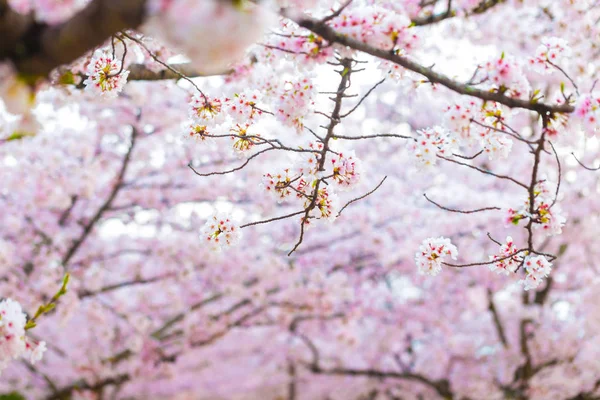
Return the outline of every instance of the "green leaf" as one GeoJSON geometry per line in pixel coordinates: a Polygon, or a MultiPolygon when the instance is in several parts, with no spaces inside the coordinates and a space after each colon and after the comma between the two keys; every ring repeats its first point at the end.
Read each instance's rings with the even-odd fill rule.
{"type": "Polygon", "coordinates": [[[32,329],[38,325],[32,320],[28,320],[24,328],[26,330],[32,329]]]}
{"type": "Polygon", "coordinates": [[[67,71],[59,77],[58,83],[60,84],[67,85],[74,85],[75,83],[74,75],[71,71],[67,71]]]}
{"type": "Polygon", "coordinates": [[[26,398],[21,394],[17,392],[9,392],[11,393],[0,394],[0,400],[26,400],[26,398]]]}
{"type": "Polygon", "coordinates": [[[29,136],[32,134],[22,131],[16,131],[12,133],[6,140],[7,141],[19,140],[27,136],[29,136]]]}

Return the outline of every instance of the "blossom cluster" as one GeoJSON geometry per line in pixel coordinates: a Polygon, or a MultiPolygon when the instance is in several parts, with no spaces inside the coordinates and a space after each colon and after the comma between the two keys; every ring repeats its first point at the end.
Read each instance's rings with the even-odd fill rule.
{"type": "Polygon", "coordinates": [[[523,258],[520,254],[513,241],[512,237],[508,236],[505,244],[501,245],[498,254],[489,257],[491,261],[496,261],[489,266],[490,270],[499,274],[508,275],[515,272],[523,262],[523,258]]]}
{"type": "Polygon", "coordinates": [[[389,50],[398,49],[401,53],[405,53],[409,52],[417,46],[418,38],[414,30],[411,26],[411,20],[404,14],[396,13],[381,7],[375,6],[369,7],[353,8],[330,21],[330,25],[339,32],[352,38],[382,49],[389,50]]]}
{"type": "Polygon", "coordinates": [[[127,81],[129,71],[122,69],[121,61],[115,57],[106,49],[100,49],[95,51],[87,67],[87,78],[83,83],[87,90],[95,94],[99,94],[107,98],[114,98],[122,91],[127,81]]]}
{"type": "Polygon", "coordinates": [[[280,173],[267,173],[263,175],[262,184],[266,191],[274,196],[277,202],[281,202],[287,197],[291,195],[293,189],[290,187],[293,182],[290,173],[290,169],[286,169],[280,173]]]}
{"type": "Polygon", "coordinates": [[[420,166],[431,166],[436,165],[438,155],[441,156],[450,156],[457,147],[457,142],[452,133],[440,126],[435,126],[435,127],[423,129],[417,132],[418,136],[414,141],[409,142],[408,147],[412,152],[418,161],[420,166]]]}
{"type": "Polygon", "coordinates": [[[560,234],[565,223],[566,219],[559,205],[555,203],[556,190],[554,189],[556,186],[547,180],[542,180],[535,185],[534,190],[535,201],[534,199],[533,215],[530,212],[530,205],[528,197],[523,203],[523,206],[518,209],[511,208],[507,210],[506,219],[506,223],[517,225],[523,220],[531,218],[533,221],[533,229],[542,229],[548,236],[552,236],[560,234]]]}
{"type": "Polygon", "coordinates": [[[362,167],[359,159],[355,156],[354,151],[345,155],[342,153],[332,156],[331,163],[333,175],[332,179],[342,188],[350,188],[356,185],[360,181],[362,167]]]}
{"type": "Polygon", "coordinates": [[[295,128],[300,133],[304,126],[303,120],[307,114],[310,107],[314,104],[315,89],[311,78],[306,76],[298,79],[288,81],[284,86],[273,106],[278,119],[286,125],[295,128]]]}
{"type": "Polygon", "coordinates": [[[286,58],[292,58],[301,65],[308,66],[322,63],[329,59],[334,55],[334,51],[333,47],[320,37],[313,34],[299,34],[294,31],[290,31],[282,35],[273,35],[268,43],[269,48],[273,48],[285,52],[286,58]]]}
{"type": "Polygon", "coordinates": [[[563,60],[571,56],[571,50],[566,40],[556,37],[543,37],[541,43],[536,50],[534,57],[529,58],[529,64],[532,70],[539,72],[547,72],[555,69],[555,66],[563,60]]]}
{"type": "Polygon", "coordinates": [[[493,57],[482,64],[483,77],[478,73],[475,78],[480,78],[482,82],[492,85],[493,89],[515,98],[523,97],[528,94],[530,87],[529,83],[524,74],[522,66],[513,56],[502,53],[499,57],[493,57]]]}
{"type": "Polygon", "coordinates": [[[242,236],[241,229],[233,222],[233,218],[226,214],[220,213],[209,218],[203,228],[201,233],[201,237],[213,250],[220,250],[227,247],[230,247],[238,243],[242,236]]]}
{"type": "Polygon", "coordinates": [[[423,275],[427,275],[436,276],[442,269],[442,265],[448,257],[456,260],[458,253],[456,246],[454,246],[448,238],[441,237],[437,238],[429,238],[423,241],[419,248],[419,250],[415,255],[415,263],[417,264],[419,273],[423,275]]]}
{"type": "Polygon", "coordinates": [[[580,97],[579,97],[575,105],[575,109],[573,115],[573,119],[581,124],[584,130],[590,135],[596,132],[598,128],[598,124],[600,120],[600,96],[596,93],[591,93],[580,97]]]}
{"type": "Polygon", "coordinates": [[[534,256],[529,256],[525,258],[524,265],[526,273],[526,276],[524,280],[520,281],[524,286],[525,290],[535,289],[540,285],[544,278],[545,278],[550,274],[551,270],[551,263],[547,260],[545,256],[541,255],[534,256]]]}
{"type": "Polygon", "coordinates": [[[26,316],[19,303],[11,299],[5,299],[0,302],[0,373],[7,366],[10,361],[22,356],[28,357],[31,363],[34,364],[41,359],[46,348],[45,342],[36,342],[26,336],[25,332],[26,320],[26,316]]]}
{"type": "Polygon", "coordinates": [[[471,145],[478,144],[488,156],[490,159],[507,158],[512,149],[513,142],[508,135],[500,132],[504,127],[503,123],[504,117],[501,109],[496,103],[490,102],[483,104],[481,101],[472,99],[465,99],[448,107],[445,111],[445,120],[449,127],[456,132],[461,140],[461,144],[471,145]]]}

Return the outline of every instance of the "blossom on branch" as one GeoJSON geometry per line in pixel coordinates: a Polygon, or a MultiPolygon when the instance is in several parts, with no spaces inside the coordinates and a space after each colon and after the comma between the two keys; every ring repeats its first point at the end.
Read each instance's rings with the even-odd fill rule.
{"type": "Polygon", "coordinates": [[[209,245],[213,249],[218,251],[224,248],[233,246],[238,243],[242,236],[241,229],[236,225],[228,214],[221,213],[213,216],[208,219],[201,232],[201,237],[205,243],[209,245]]]}
{"type": "Polygon", "coordinates": [[[532,289],[538,288],[544,278],[546,278],[550,274],[552,265],[542,254],[537,256],[529,256],[525,258],[524,265],[526,273],[527,274],[525,279],[519,282],[523,284],[526,291],[532,289]]]}
{"type": "Polygon", "coordinates": [[[458,253],[457,247],[451,243],[450,239],[442,237],[425,239],[420,246],[418,251],[415,255],[415,262],[417,265],[419,273],[423,275],[427,275],[436,276],[442,269],[442,264],[449,257],[456,260],[458,253]]]}
{"type": "Polygon", "coordinates": [[[509,275],[510,273],[514,273],[522,262],[523,258],[518,254],[518,250],[515,246],[512,237],[508,236],[505,244],[501,245],[498,254],[489,257],[490,261],[498,260],[489,266],[490,270],[499,274],[509,275]]]}
{"type": "Polygon", "coordinates": [[[26,356],[30,358],[30,362],[33,364],[37,361],[41,360],[46,347],[44,342],[36,343],[26,336],[26,315],[22,310],[21,305],[10,298],[0,301],[0,374],[10,361],[22,356],[26,356]]]}
{"type": "Polygon", "coordinates": [[[89,63],[87,69],[88,78],[83,83],[88,91],[101,95],[107,98],[115,98],[123,89],[127,81],[129,71],[122,69],[121,61],[114,57],[106,50],[96,50],[89,63]]]}

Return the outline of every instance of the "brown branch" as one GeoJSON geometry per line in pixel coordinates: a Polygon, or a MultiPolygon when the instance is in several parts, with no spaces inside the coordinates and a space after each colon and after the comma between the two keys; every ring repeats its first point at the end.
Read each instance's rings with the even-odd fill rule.
{"type": "Polygon", "coordinates": [[[468,164],[439,155],[438,157],[447,161],[473,169],[482,173],[502,179],[509,180],[526,189],[529,187],[517,180],[509,176],[504,175],[500,175],[484,169],[468,164]]]}
{"type": "MultiPolygon", "coordinates": [[[[19,73],[23,75],[37,77],[44,77],[55,68],[72,62],[103,43],[114,34],[122,30],[138,27],[144,21],[146,0],[94,0],[84,9],[69,20],[59,25],[53,26],[45,24],[35,23],[30,16],[21,16],[10,10],[5,10],[0,17],[0,33],[2,33],[2,43],[0,47],[0,60],[11,60],[19,73]]],[[[0,5],[0,10],[7,7],[6,0],[1,0],[0,5]]]]}
{"type": "Polygon", "coordinates": [[[211,74],[201,72],[189,63],[180,63],[176,64],[167,64],[170,66],[160,71],[156,71],[149,69],[145,64],[133,64],[128,67],[129,72],[128,81],[138,80],[145,81],[168,80],[177,80],[182,79],[181,74],[189,78],[200,77],[205,77],[231,74],[234,71],[228,70],[211,74]],[[172,72],[177,71],[178,73],[172,72]]]}
{"type": "Polygon", "coordinates": [[[596,171],[600,170],[600,166],[596,167],[589,167],[585,165],[576,157],[574,153],[571,153],[579,165],[585,169],[591,171],[596,171]]]}
{"type": "MultiPolygon", "coordinates": [[[[452,10],[450,0],[446,11],[442,13],[434,14],[429,16],[414,18],[412,21],[415,26],[423,26],[432,24],[437,23],[456,16],[457,14],[456,10],[452,10]]],[[[506,0],[483,0],[480,4],[471,10],[466,13],[465,16],[470,16],[475,15],[482,14],[496,5],[505,1],[506,0]]]]}
{"type": "Polygon", "coordinates": [[[62,388],[46,398],[48,400],[61,400],[70,399],[72,396],[71,395],[74,390],[88,390],[97,392],[101,390],[107,386],[118,386],[129,380],[130,376],[127,374],[123,374],[115,377],[105,379],[93,384],[88,383],[84,380],[76,382],[72,385],[62,388]]]}
{"type": "Polygon", "coordinates": [[[372,369],[333,368],[329,369],[324,369],[317,365],[309,365],[308,367],[310,371],[317,374],[368,377],[382,379],[393,379],[410,380],[422,383],[434,390],[441,396],[448,399],[453,398],[453,394],[450,389],[448,382],[444,380],[434,381],[422,375],[405,372],[403,373],[391,371],[383,371],[372,369]]]}
{"type": "Polygon", "coordinates": [[[427,201],[433,204],[443,210],[457,213],[468,214],[486,211],[495,210],[501,210],[501,208],[492,206],[493,207],[488,207],[472,210],[460,210],[448,208],[441,205],[432,200],[424,193],[423,195],[427,201]]]}
{"type": "Polygon", "coordinates": [[[540,112],[551,112],[570,113],[575,109],[567,104],[546,104],[507,96],[503,93],[480,89],[454,80],[445,75],[435,72],[430,68],[426,67],[407,57],[382,49],[377,48],[342,34],[318,20],[310,17],[295,18],[288,15],[284,15],[302,27],[311,31],[331,43],[336,43],[394,63],[425,77],[432,83],[437,83],[455,92],[489,101],[497,102],[511,108],[520,108],[540,112]]]}
{"type": "Polygon", "coordinates": [[[505,332],[494,302],[493,298],[493,294],[489,288],[488,290],[488,301],[489,299],[488,309],[491,313],[493,317],[495,327],[498,333],[499,338],[505,348],[509,347],[505,332]]]}
{"type": "Polygon", "coordinates": [[[346,207],[355,202],[365,198],[373,193],[381,187],[384,182],[387,178],[387,176],[384,176],[384,177],[378,184],[375,188],[363,195],[359,197],[353,199],[346,203],[340,210],[337,215],[339,217],[346,207]]]}
{"type": "Polygon", "coordinates": [[[106,286],[94,291],[83,291],[79,293],[79,298],[81,299],[86,297],[90,297],[120,289],[120,288],[129,287],[137,285],[142,285],[157,282],[174,276],[174,274],[167,274],[145,279],[137,279],[126,281],[111,285],[106,286]]]}
{"type": "Polygon", "coordinates": [[[116,178],[116,182],[111,191],[108,197],[94,215],[84,226],[83,232],[81,234],[72,244],[67,251],[64,256],[61,263],[66,268],[69,262],[92,231],[95,225],[101,218],[105,212],[109,209],[119,190],[122,186],[124,177],[128,168],[136,141],[137,133],[138,135],[137,129],[133,126],[131,137],[131,141],[130,146],[124,158],[122,165],[116,178]]]}

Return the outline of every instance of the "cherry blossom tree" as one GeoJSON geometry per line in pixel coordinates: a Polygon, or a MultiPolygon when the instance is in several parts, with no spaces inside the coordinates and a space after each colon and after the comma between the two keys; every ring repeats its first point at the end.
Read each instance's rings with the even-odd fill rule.
{"type": "Polygon", "coordinates": [[[0,398],[71,399],[600,399],[600,334],[598,248],[600,213],[598,168],[600,93],[596,88],[600,39],[600,3],[593,0],[130,0],[0,0],[0,398]]]}

